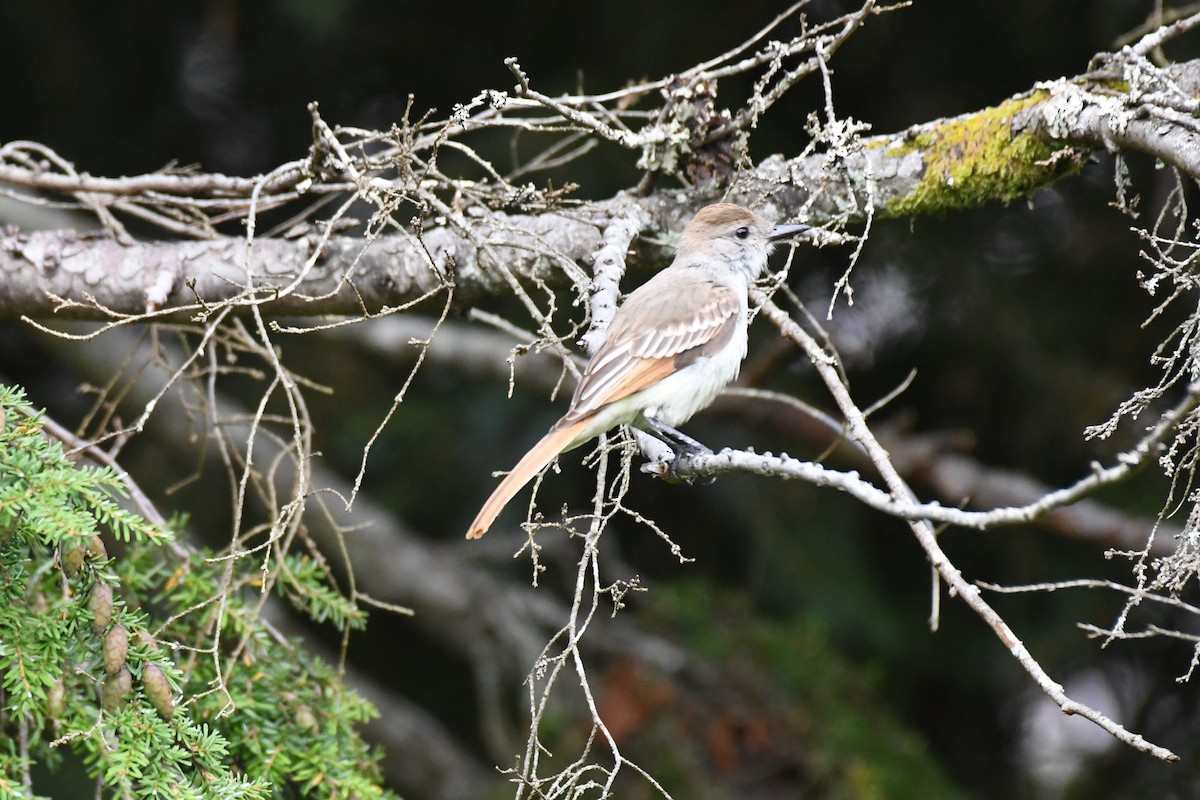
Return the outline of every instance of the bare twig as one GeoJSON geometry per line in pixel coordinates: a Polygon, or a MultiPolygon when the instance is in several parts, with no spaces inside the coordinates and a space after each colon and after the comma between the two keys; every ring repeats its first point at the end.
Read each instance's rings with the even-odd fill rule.
{"type": "MultiPolygon", "coordinates": [[[[1057,703],[1064,713],[1082,715],[1130,746],[1167,761],[1177,761],[1179,757],[1169,750],[1146,740],[1138,734],[1126,729],[1099,711],[1077,702],[1067,696],[1061,685],[1052,680],[1000,615],[982,598],[977,587],[968,582],[939,545],[935,530],[927,521],[910,521],[910,527],[941,579],[945,581],[952,596],[957,596],[989,626],[1013,656],[1030,675],[1045,694],[1057,703]]],[[[894,498],[903,502],[915,502],[913,494],[892,464],[889,455],[879,443],[867,424],[864,416],[845,388],[827,353],[781,309],[763,296],[754,301],[762,305],[762,312],[785,336],[798,344],[805,352],[822,378],[846,420],[850,436],[864,447],[894,498]]]]}

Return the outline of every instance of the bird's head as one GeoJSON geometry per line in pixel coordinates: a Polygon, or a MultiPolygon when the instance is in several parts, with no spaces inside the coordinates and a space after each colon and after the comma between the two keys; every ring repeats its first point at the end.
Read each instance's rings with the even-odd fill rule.
{"type": "Polygon", "coordinates": [[[722,203],[708,206],[700,210],[684,230],[678,246],[676,258],[696,261],[709,259],[726,262],[734,269],[745,273],[750,280],[757,278],[766,266],[767,258],[776,241],[809,230],[810,226],[799,224],[774,225],[763,217],[734,204],[722,203]]]}

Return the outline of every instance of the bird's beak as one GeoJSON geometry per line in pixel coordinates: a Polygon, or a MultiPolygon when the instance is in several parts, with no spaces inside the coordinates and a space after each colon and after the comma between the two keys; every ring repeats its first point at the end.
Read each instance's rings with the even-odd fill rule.
{"type": "Polygon", "coordinates": [[[788,238],[800,233],[811,230],[811,226],[804,224],[781,224],[775,226],[768,234],[767,238],[771,241],[788,238]]]}

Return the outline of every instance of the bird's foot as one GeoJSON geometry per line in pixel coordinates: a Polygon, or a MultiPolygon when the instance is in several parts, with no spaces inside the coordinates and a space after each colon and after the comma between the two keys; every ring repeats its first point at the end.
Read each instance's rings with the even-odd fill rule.
{"type": "Polygon", "coordinates": [[[685,456],[689,457],[709,455],[714,455],[713,450],[694,442],[690,445],[674,449],[675,455],[667,465],[666,478],[669,482],[674,483],[709,485],[715,482],[715,476],[698,476],[694,474],[682,474],[679,468],[681,458],[685,456]]]}
{"type": "Polygon", "coordinates": [[[679,469],[680,458],[684,456],[714,455],[713,451],[701,443],[678,430],[663,423],[652,416],[644,417],[650,433],[670,447],[674,455],[672,459],[660,473],[663,479],[676,484],[682,483],[690,485],[695,483],[710,484],[716,479],[712,476],[699,477],[693,474],[682,474],[679,469]]]}

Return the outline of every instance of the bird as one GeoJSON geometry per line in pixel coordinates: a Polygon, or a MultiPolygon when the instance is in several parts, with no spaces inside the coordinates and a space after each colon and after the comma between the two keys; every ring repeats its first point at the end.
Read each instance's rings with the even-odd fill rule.
{"type": "Polygon", "coordinates": [[[619,425],[630,424],[665,441],[676,454],[705,447],[676,429],[709,403],[736,377],[747,350],[749,288],[765,268],[774,243],[811,229],[805,224],[773,224],[758,214],[732,203],[719,203],[703,207],[683,230],[672,263],[632,292],[617,309],[604,338],[587,365],[565,413],[499,483],[468,528],[467,539],[483,537],[510,500],[554,458],[619,425]]]}

